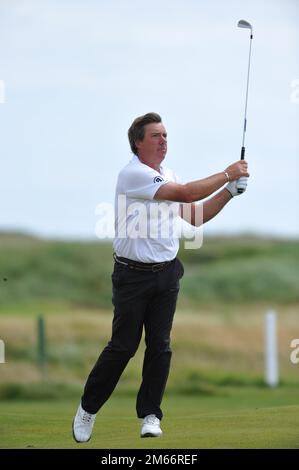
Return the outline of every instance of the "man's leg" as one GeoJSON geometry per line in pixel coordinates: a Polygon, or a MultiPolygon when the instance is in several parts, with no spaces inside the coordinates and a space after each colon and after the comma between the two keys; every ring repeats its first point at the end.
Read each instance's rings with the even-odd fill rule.
{"type": "Polygon", "coordinates": [[[160,405],[162,400],[169,372],[171,357],[170,340],[170,336],[179,288],[179,279],[182,275],[182,267],[177,261],[171,268],[159,273],[157,290],[155,295],[151,300],[145,316],[145,335],[146,349],[144,359],[142,375],[143,379],[137,398],[136,408],[138,417],[142,418],[153,413],[157,418],[161,419],[163,415],[160,405]]]}
{"type": "Polygon", "coordinates": [[[112,329],[112,338],[99,357],[87,380],[82,398],[82,408],[91,414],[95,414],[107,400],[113,391],[120,377],[131,357],[135,354],[141,339],[144,317],[147,301],[147,293],[150,286],[150,282],[140,284],[140,277],[136,271],[122,270],[116,270],[112,276],[113,284],[113,293],[114,315],[112,329]]]}

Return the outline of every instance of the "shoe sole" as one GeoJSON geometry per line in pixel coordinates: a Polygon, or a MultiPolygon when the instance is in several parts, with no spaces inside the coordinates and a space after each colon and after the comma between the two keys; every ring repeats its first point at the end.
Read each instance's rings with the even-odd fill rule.
{"type": "Polygon", "coordinates": [[[73,438],[77,444],[78,443],[83,444],[89,442],[91,438],[91,435],[90,438],[86,441],[78,441],[75,436],[74,431],[74,421],[73,419],[72,426],[72,434],[73,438]]]}
{"type": "Polygon", "coordinates": [[[156,437],[160,437],[163,435],[161,434],[157,435],[150,433],[146,433],[140,436],[142,437],[140,438],[153,437],[151,438],[156,437]]]}

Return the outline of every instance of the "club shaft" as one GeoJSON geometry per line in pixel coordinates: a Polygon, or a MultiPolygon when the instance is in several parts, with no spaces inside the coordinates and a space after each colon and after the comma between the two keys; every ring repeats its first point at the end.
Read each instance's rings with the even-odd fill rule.
{"type": "Polygon", "coordinates": [[[247,123],[247,110],[248,96],[249,84],[250,70],[251,56],[252,40],[253,36],[251,32],[250,38],[249,55],[248,63],[247,80],[246,92],[245,105],[244,121],[243,132],[242,144],[241,155],[241,159],[242,161],[245,157],[245,138],[247,123]]]}

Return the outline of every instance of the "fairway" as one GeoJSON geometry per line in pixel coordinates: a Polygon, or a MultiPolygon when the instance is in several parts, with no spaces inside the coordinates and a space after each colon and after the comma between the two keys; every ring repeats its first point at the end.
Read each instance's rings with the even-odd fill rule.
{"type": "Polygon", "coordinates": [[[165,397],[164,406],[165,419],[162,421],[163,437],[155,439],[139,439],[140,423],[135,417],[135,396],[123,396],[117,393],[109,400],[98,415],[91,441],[85,444],[76,444],[71,437],[71,424],[78,401],[30,401],[26,402],[16,401],[2,401],[0,406],[1,426],[1,448],[73,448],[124,449],[164,449],[239,448],[299,448],[299,401],[297,387],[282,387],[274,390],[262,389],[229,389],[216,396],[192,396],[174,395],[165,397]]]}

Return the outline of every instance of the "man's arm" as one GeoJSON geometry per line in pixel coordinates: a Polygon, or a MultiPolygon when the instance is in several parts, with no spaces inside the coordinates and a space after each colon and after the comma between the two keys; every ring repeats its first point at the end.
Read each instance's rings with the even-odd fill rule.
{"type": "Polygon", "coordinates": [[[173,201],[185,203],[191,203],[206,198],[219,189],[228,181],[234,181],[243,176],[249,176],[247,169],[248,166],[246,160],[241,160],[226,168],[226,170],[203,179],[184,184],[179,184],[171,182],[165,184],[159,188],[155,195],[155,199],[173,201]]]}
{"type": "Polygon", "coordinates": [[[230,199],[236,196],[239,196],[245,192],[247,187],[247,183],[248,177],[241,177],[238,181],[234,181],[227,184],[225,188],[210,199],[202,203],[204,204],[196,205],[195,203],[187,204],[181,204],[180,209],[180,215],[183,219],[189,223],[194,226],[199,226],[207,222],[217,215],[220,212],[230,199]]]}
{"type": "Polygon", "coordinates": [[[197,227],[207,222],[216,216],[224,207],[228,203],[233,196],[224,188],[224,189],[208,200],[199,205],[194,203],[190,204],[181,204],[180,211],[180,216],[186,221],[192,225],[197,227]]]}

